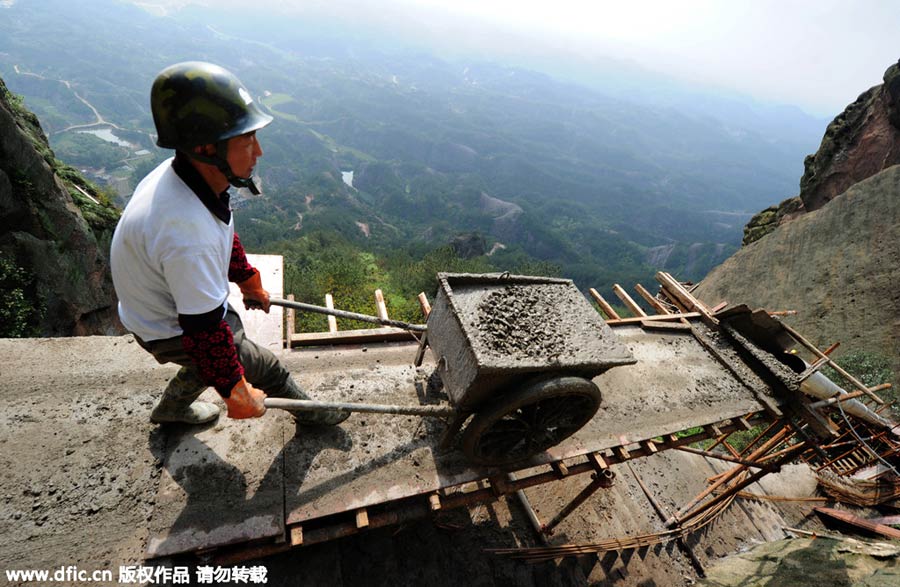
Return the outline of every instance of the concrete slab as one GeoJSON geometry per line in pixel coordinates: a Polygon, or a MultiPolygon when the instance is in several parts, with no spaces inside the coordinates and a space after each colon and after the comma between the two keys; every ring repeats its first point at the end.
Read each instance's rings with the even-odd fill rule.
{"type": "MultiPolygon", "coordinates": [[[[287,521],[291,524],[431,491],[456,482],[454,476],[444,476],[435,456],[444,426],[443,421],[409,416],[354,414],[346,423],[335,429],[302,430],[301,435],[285,446],[285,492],[287,521]]],[[[425,397],[426,382],[420,376],[417,389],[417,370],[410,364],[381,364],[329,373],[298,374],[298,378],[316,399],[328,401],[352,401],[407,405],[447,402],[443,394],[425,397]]],[[[463,457],[455,450],[445,457],[456,463],[452,470],[467,470],[463,457]]],[[[408,361],[416,346],[405,345],[393,358],[408,361]]]]}
{"type": "MultiPolygon", "coordinates": [[[[228,301],[229,306],[236,309],[242,320],[247,335],[251,340],[277,354],[282,354],[284,347],[284,341],[283,328],[284,320],[283,307],[272,305],[268,314],[258,310],[245,310],[242,295],[236,284],[231,283],[228,301]]],[[[269,255],[247,254],[249,263],[258,269],[261,276],[263,287],[267,289],[271,297],[283,298],[284,294],[283,279],[283,257],[279,255],[269,255]]]]}
{"type": "MultiPolygon", "coordinates": [[[[500,470],[470,465],[456,446],[442,453],[436,449],[444,424],[410,417],[364,415],[356,414],[337,430],[308,435],[309,442],[295,442],[286,447],[285,477],[287,524],[292,524],[424,493],[496,475],[500,470]],[[323,440],[332,445],[323,448],[323,440]]],[[[617,327],[616,331],[638,359],[638,364],[617,367],[595,379],[605,397],[599,412],[582,430],[556,447],[521,464],[516,468],[526,468],[632,443],[762,410],[755,396],[689,334],[645,332],[639,326],[617,327]]],[[[320,371],[299,377],[319,400],[417,404],[426,396],[431,402],[446,397],[442,391],[424,394],[428,382],[416,380],[416,372],[407,364],[382,362],[368,366],[356,365],[340,372],[320,371]]],[[[435,368],[430,362],[419,372],[420,379],[435,368]]],[[[392,358],[408,361],[409,350],[392,358]]],[[[328,351],[324,349],[315,352],[324,357],[328,351]]]]}
{"type": "Polygon", "coordinates": [[[154,511],[149,523],[149,536],[146,555],[149,559],[232,544],[251,542],[264,539],[278,539],[284,535],[283,496],[283,449],[286,427],[291,419],[285,413],[274,413],[257,420],[234,420],[222,417],[215,425],[204,429],[188,428],[170,434],[163,459],[163,465],[154,511]]]}

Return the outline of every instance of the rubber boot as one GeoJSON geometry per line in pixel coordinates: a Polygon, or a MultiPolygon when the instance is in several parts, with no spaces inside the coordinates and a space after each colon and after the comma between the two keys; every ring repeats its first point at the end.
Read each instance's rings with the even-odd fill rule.
{"type": "MultiPolygon", "coordinates": [[[[331,426],[339,424],[345,420],[350,416],[351,412],[339,410],[319,410],[315,411],[303,411],[291,412],[296,422],[301,425],[312,426],[331,426]]],[[[312,400],[309,396],[301,390],[298,384],[294,381],[292,377],[288,377],[285,384],[285,393],[282,397],[289,399],[304,400],[312,400]]]]}
{"type": "Polygon", "coordinates": [[[160,400],[151,413],[150,418],[153,423],[172,423],[201,424],[209,422],[217,418],[220,410],[215,404],[203,401],[195,401],[207,387],[200,379],[199,375],[194,368],[182,367],[168,384],[160,400]]]}

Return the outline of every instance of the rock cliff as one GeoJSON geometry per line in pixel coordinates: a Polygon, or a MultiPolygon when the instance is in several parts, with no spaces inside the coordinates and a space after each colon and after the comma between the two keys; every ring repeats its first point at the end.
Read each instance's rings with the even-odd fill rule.
{"type": "Polygon", "coordinates": [[[900,63],[889,66],[883,77],[884,83],[864,92],[828,125],[817,153],[807,156],[804,162],[805,171],[800,181],[800,194],[786,200],[757,214],[746,226],[743,241],[745,245],[760,239],[778,226],[803,214],[819,209],[856,183],[900,162],[900,63]]]}
{"type": "Polygon", "coordinates": [[[10,93],[0,78],[0,228],[0,258],[7,269],[21,277],[16,284],[0,280],[0,293],[8,305],[12,299],[25,308],[21,331],[1,335],[61,336],[118,333],[113,290],[108,265],[109,242],[118,214],[104,193],[88,182],[75,170],[59,162],[54,155],[36,117],[22,106],[21,99],[10,93]]]}
{"type": "Polygon", "coordinates": [[[775,310],[794,309],[800,313],[786,320],[802,332],[812,334],[813,342],[825,347],[834,342],[843,343],[839,353],[855,350],[874,352],[892,359],[895,374],[900,374],[900,221],[900,165],[894,165],[854,185],[818,209],[804,214],[780,226],[764,238],[745,246],[706,277],[695,292],[701,299],[714,304],[722,300],[775,310]]]}

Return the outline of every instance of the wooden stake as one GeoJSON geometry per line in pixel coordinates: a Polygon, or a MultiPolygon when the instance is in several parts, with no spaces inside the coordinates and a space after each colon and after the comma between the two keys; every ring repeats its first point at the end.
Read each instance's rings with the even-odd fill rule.
{"type": "MultiPolygon", "coordinates": [[[[286,348],[290,349],[295,331],[295,310],[291,308],[287,308],[285,312],[285,328],[286,348]]],[[[294,301],[294,294],[288,294],[286,298],[290,301],[294,301]]]]}
{"type": "MultiPolygon", "coordinates": [[[[338,330],[335,316],[328,315],[327,317],[329,332],[337,332],[338,330]]],[[[325,305],[327,309],[334,310],[334,306],[332,294],[328,293],[325,296],[325,305]]]]}
{"type": "Polygon", "coordinates": [[[384,320],[388,320],[389,319],[387,310],[383,295],[382,290],[376,289],[374,294],[375,296],[376,308],[378,317],[384,320]]]}
{"type": "Polygon", "coordinates": [[[632,317],[606,320],[606,323],[611,326],[619,325],[634,324],[656,323],[660,322],[681,321],[688,318],[698,318],[702,317],[699,313],[693,312],[692,313],[660,315],[643,317],[632,317]]]}
{"type": "Polygon", "coordinates": [[[618,320],[621,318],[607,301],[594,288],[590,288],[589,291],[594,300],[596,301],[602,311],[609,319],[618,320]]]}
{"type": "Polygon", "coordinates": [[[646,301],[660,314],[666,315],[672,313],[661,302],[640,284],[636,284],[635,289],[641,296],[646,301]]]}
{"type": "Polygon", "coordinates": [[[423,315],[427,319],[431,311],[431,307],[427,297],[423,291],[418,294],[418,299],[423,315]]]}
{"type": "Polygon", "coordinates": [[[364,528],[369,526],[369,520],[366,508],[363,508],[356,511],[356,527],[360,529],[364,528]]]}
{"type": "Polygon", "coordinates": [[[290,532],[291,546],[301,546],[303,543],[303,531],[302,526],[292,526],[290,532]]]}
{"type": "Polygon", "coordinates": [[[648,315],[643,310],[628,294],[619,284],[613,284],[613,290],[616,295],[635,316],[645,317],[648,315]]]}

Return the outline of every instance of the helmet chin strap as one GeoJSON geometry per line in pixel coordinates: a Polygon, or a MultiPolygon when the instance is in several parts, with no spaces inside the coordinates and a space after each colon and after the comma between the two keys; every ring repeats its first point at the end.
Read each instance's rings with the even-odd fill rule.
{"type": "Polygon", "coordinates": [[[213,165],[224,175],[231,185],[240,188],[248,188],[253,195],[260,195],[260,191],[253,181],[252,177],[244,178],[235,175],[227,160],[227,154],[228,148],[227,141],[220,141],[215,144],[216,150],[215,154],[210,156],[190,151],[186,153],[191,157],[201,162],[213,165]]]}

